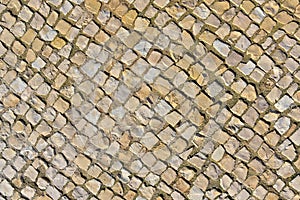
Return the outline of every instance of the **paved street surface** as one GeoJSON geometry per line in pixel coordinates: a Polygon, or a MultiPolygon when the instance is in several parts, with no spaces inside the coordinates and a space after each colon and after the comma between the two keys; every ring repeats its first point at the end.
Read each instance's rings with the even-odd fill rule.
{"type": "Polygon", "coordinates": [[[199,200],[203,199],[270,200],[300,200],[300,194],[300,37],[300,0],[0,0],[0,200],[32,199],[37,200],[97,199],[104,200],[199,200]]]}

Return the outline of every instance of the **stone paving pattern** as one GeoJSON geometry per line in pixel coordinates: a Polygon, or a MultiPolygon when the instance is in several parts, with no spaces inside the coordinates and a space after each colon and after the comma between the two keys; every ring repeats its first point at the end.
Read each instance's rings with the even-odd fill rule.
{"type": "Polygon", "coordinates": [[[300,9],[299,0],[107,0],[0,0],[0,195],[0,199],[28,199],[45,200],[72,199],[129,200],[235,199],[239,200],[254,199],[300,199],[300,93],[299,89],[300,77],[300,31],[299,27],[300,9]]]}

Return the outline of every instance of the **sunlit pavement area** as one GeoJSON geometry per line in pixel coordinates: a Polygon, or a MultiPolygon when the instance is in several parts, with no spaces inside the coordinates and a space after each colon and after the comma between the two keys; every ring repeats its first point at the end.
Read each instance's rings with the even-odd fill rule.
{"type": "Polygon", "coordinates": [[[300,88],[300,31],[299,27],[300,9],[299,0],[114,0],[0,0],[0,199],[65,200],[69,199],[132,200],[237,199],[300,200],[300,88]]]}

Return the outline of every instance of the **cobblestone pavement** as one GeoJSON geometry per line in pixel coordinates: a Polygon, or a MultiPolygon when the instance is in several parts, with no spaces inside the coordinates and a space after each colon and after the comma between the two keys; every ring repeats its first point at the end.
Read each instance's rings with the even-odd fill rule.
{"type": "Polygon", "coordinates": [[[299,88],[300,78],[300,31],[299,27],[300,5],[298,0],[109,0],[0,0],[0,199],[65,199],[136,200],[227,199],[245,200],[250,199],[300,199],[300,92],[299,88]]]}

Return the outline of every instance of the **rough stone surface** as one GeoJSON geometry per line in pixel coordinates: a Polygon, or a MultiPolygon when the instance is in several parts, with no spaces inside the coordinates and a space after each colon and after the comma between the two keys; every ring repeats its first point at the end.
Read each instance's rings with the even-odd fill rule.
{"type": "Polygon", "coordinates": [[[155,200],[172,199],[176,200],[227,199],[300,199],[300,159],[299,155],[300,137],[300,91],[300,57],[299,0],[177,0],[0,0],[0,199],[70,199],[155,200]]]}

